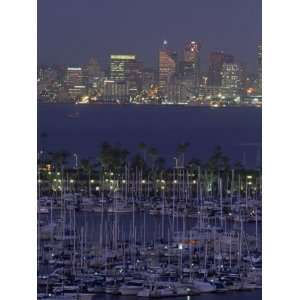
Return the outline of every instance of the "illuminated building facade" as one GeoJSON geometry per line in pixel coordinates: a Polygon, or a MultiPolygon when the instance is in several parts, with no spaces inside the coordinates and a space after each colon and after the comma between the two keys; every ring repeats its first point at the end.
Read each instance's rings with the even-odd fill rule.
{"type": "Polygon", "coordinates": [[[210,53],[209,58],[208,82],[209,87],[210,86],[221,86],[222,84],[222,68],[224,63],[225,63],[229,64],[234,63],[234,57],[231,55],[225,54],[224,52],[220,51],[218,52],[214,52],[210,53]]]}
{"type": "Polygon", "coordinates": [[[185,82],[189,83],[189,86],[192,88],[198,87],[199,83],[200,75],[200,44],[195,42],[196,41],[191,41],[187,43],[186,43],[183,54],[183,60],[181,66],[181,73],[185,82]]]}
{"type": "Polygon", "coordinates": [[[241,70],[240,66],[236,63],[223,63],[222,68],[222,73],[221,71],[222,77],[222,87],[225,88],[238,91],[237,90],[241,88],[241,70]]]}
{"type": "Polygon", "coordinates": [[[110,55],[110,79],[116,81],[128,81],[130,77],[132,71],[135,67],[136,63],[136,55],[118,55],[112,54],[114,55],[110,55]]]}
{"type": "Polygon", "coordinates": [[[258,94],[262,95],[262,46],[263,45],[259,44],[257,50],[258,65],[257,76],[257,90],[258,94]]]}
{"type": "Polygon", "coordinates": [[[85,94],[86,90],[86,85],[85,87],[84,82],[83,69],[80,67],[68,67],[66,71],[65,78],[65,86],[70,97],[75,100],[76,99],[81,96],[85,94]]]}
{"type": "Polygon", "coordinates": [[[124,81],[104,80],[103,85],[103,92],[102,101],[106,103],[120,104],[125,103],[129,101],[129,93],[128,82],[124,81]]]}
{"type": "Polygon", "coordinates": [[[160,92],[164,95],[167,91],[168,86],[176,73],[176,69],[177,65],[176,61],[177,57],[175,52],[170,51],[167,47],[167,42],[165,41],[162,49],[160,50],[159,55],[159,84],[160,92]]]}

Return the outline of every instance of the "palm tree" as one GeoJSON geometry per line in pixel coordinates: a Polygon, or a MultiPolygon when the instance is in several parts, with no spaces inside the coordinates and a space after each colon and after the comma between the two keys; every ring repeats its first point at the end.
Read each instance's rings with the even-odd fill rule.
{"type": "Polygon", "coordinates": [[[144,161],[146,162],[146,158],[147,148],[146,144],[143,142],[142,141],[139,145],[139,148],[141,151],[142,152],[144,161]]]}
{"type": "Polygon", "coordinates": [[[70,155],[70,153],[68,151],[62,150],[61,151],[55,152],[50,153],[51,159],[54,164],[56,169],[58,170],[62,170],[65,165],[67,161],[67,159],[70,155]]]}
{"type": "Polygon", "coordinates": [[[176,152],[178,160],[179,158],[180,164],[178,164],[182,167],[184,167],[184,163],[185,153],[188,148],[190,144],[187,142],[183,142],[185,143],[181,143],[177,146],[177,150],[176,152]]]}
{"type": "Polygon", "coordinates": [[[148,155],[150,156],[151,160],[151,168],[153,172],[155,164],[156,159],[158,156],[158,151],[155,147],[151,146],[153,147],[148,148],[148,155]]]}

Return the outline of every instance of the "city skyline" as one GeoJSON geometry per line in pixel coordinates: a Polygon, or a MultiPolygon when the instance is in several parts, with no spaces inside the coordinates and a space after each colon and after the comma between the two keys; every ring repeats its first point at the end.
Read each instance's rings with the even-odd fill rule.
{"type": "Polygon", "coordinates": [[[196,2],[166,1],[162,3],[140,3],[140,1],[129,0],[124,3],[117,1],[103,1],[99,3],[95,1],[89,1],[87,6],[74,0],[71,6],[64,2],[46,1],[38,3],[38,64],[51,64],[78,65],[85,63],[87,59],[92,56],[96,57],[103,68],[107,68],[109,64],[109,55],[115,53],[136,53],[140,61],[144,61],[146,66],[156,67],[158,63],[159,49],[164,39],[168,41],[171,49],[177,51],[182,49],[188,40],[201,41],[200,58],[201,68],[207,68],[209,52],[222,51],[234,55],[238,60],[247,65],[250,71],[255,72],[257,65],[256,48],[261,38],[261,0],[239,2],[235,0],[230,0],[225,3],[217,0],[196,2]],[[111,22],[113,17],[117,22],[111,22]]]}

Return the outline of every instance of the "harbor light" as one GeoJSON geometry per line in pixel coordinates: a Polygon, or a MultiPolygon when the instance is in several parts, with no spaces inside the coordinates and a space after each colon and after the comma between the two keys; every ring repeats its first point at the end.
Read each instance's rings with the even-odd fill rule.
{"type": "Polygon", "coordinates": [[[142,180],[142,184],[145,184],[147,182],[144,180],[142,180]]]}
{"type": "Polygon", "coordinates": [[[70,179],[70,183],[74,183],[74,180],[72,179],[70,179]]]}
{"type": "Polygon", "coordinates": [[[247,179],[252,179],[252,177],[253,176],[249,175],[248,174],[247,179]]]}
{"type": "Polygon", "coordinates": [[[105,182],[108,182],[110,180],[106,179],[105,178],[105,182]]]}
{"type": "Polygon", "coordinates": [[[178,248],[180,250],[184,249],[183,248],[183,244],[181,243],[179,243],[178,248]]]}
{"type": "Polygon", "coordinates": [[[196,180],[193,180],[193,184],[196,184],[196,180]]]}
{"type": "Polygon", "coordinates": [[[41,183],[43,181],[40,179],[39,178],[38,183],[41,183]]]}
{"type": "Polygon", "coordinates": [[[115,174],[112,172],[109,174],[112,176],[115,174]]]}
{"type": "Polygon", "coordinates": [[[57,172],[57,175],[60,176],[60,172],[57,172]]]}
{"type": "Polygon", "coordinates": [[[113,188],[113,186],[110,186],[110,190],[114,189],[113,188]]]}
{"type": "Polygon", "coordinates": [[[99,189],[99,186],[96,186],[95,190],[96,188],[96,191],[99,191],[100,187],[99,189]]]}
{"type": "Polygon", "coordinates": [[[122,180],[122,183],[125,184],[126,182],[126,180],[122,180]]]}
{"type": "Polygon", "coordinates": [[[94,180],[93,179],[89,182],[94,183],[94,180]]]}
{"type": "Polygon", "coordinates": [[[53,174],[49,171],[48,174],[49,175],[53,174]]]}
{"type": "Polygon", "coordinates": [[[177,180],[174,180],[173,183],[176,184],[177,184],[177,180]]]}

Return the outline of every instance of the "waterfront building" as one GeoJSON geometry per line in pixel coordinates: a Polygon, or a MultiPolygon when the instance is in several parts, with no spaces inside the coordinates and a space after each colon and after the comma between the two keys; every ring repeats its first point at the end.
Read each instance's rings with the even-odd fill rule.
{"type": "Polygon", "coordinates": [[[80,67],[68,67],[66,70],[64,85],[71,99],[76,100],[80,97],[84,95],[86,92],[86,87],[84,83],[83,69],[80,67]]]}
{"type": "Polygon", "coordinates": [[[78,99],[86,94],[86,86],[84,85],[74,85],[74,86],[69,88],[68,91],[68,93],[71,99],[78,100],[78,99]]]}
{"type": "Polygon", "coordinates": [[[129,100],[129,87],[128,82],[124,81],[116,81],[108,79],[107,79],[103,81],[103,90],[102,101],[106,103],[119,104],[127,103],[129,100]]]}
{"type": "Polygon", "coordinates": [[[66,69],[65,80],[65,85],[69,87],[72,87],[76,85],[82,85],[83,83],[83,72],[81,67],[69,67],[66,69]]]}
{"type": "Polygon", "coordinates": [[[260,43],[257,48],[257,57],[258,61],[257,78],[257,93],[261,95],[262,93],[262,46],[260,43]]]}
{"type": "Polygon", "coordinates": [[[185,84],[179,79],[175,77],[168,85],[167,88],[167,97],[166,102],[169,104],[188,104],[193,95],[190,92],[187,88],[185,84]]]}
{"type": "Polygon", "coordinates": [[[222,76],[221,71],[222,73],[222,67],[224,63],[234,63],[234,57],[231,55],[226,54],[222,51],[217,51],[219,52],[211,52],[209,56],[209,60],[208,81],[208,85],[211,86],[221,86],[222,84],[222,76]]]}
{"type": "Polygon", "coordinates": [[[177,63],[177,55],[176,53],[171,51],[168,47],[167,41],[164,41],[163,47],[159,52],[159,85],[160,91],[162,94],[166,94],[168,86],[171,82],[176,73],[177,63]]]}

